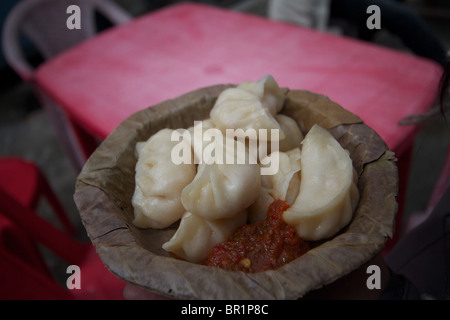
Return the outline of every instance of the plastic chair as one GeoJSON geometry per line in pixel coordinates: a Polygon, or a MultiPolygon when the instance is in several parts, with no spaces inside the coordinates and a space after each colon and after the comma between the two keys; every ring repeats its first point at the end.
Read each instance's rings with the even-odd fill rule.
{"type": "MultiPolygon", "coordinates": [[[[41,198],[45,198],[57,216],[64,230],[69,234],[75,234],[75,229],[66,214],[64,209],[47,180],[39,168],[33,163],[14,157],[0,158],[0,191],[5,193],[24,207],[35,212],[41,198]]],[[[40,270],[40,272],[51,277],[51,273],[47,266],[45,261],[39,252],[34,242],[30,241],[25,235],[21,234],[22,231],[13,224],[10,220],[0,215],[0,247],[5,248],[21,257],[29,264],[40,270]]]]}
{"type": "Polygon", "coordinates": [[[5,216],[0,211],[0,270],[2,273],[2,277],[0,293],[0,299],[72,299],[71,295],[53,280],[51,273],[44,260],[35,242],[30,240],[28,236],[5,216]]]}
{"type": "Polygon", "coordinates": [[[44,259],[38,250],[37,245],[35,242],[29,240],[27,236],[4,215],[0,214],[0,250],[7,252],[14,252],[15,255],[22,257],[21,262],[31,265],[38,270],[40,274],[50,277],[51,273],[44,259]]]}
{"type": "Polygon", "coordinates": [[[45,198],[56,214],[64,230],[69,234],[75,234],[75,229],[67,216],[63,207],[48,181],[36,164],[16,157],[7,157],[5,158],[0,158],[0,188],[23,206],[31,210],[36,210],[38,204],[41,199],[45,198]]]}
{"type": "MultiPolygon", "coordinates": [[[[106,269],[90,243],[77,242],[70,233],[64,232],[57,228],[37,214],[32,205],[26,206],[30,199],[32,204],[39,193],[45,179],[42,174],[38,173],[36,178],[37,167],[31,163],[26,162],[19,159],[1,159],[0,167],[4,174],[9,169],[9,175],[0,174],[1,179],[0,188],[0,271],[3,276],[0,292],[0,299],[123,299],[122,293],[125,283],[116,277],[106,269]],[[80,267],[81,275],[81,289],[69,289],[62,286],[53,278],[39,248],[38,244],[47,248],[70,265],[76,265],[80,267]],[[11,188],[7,188],[5,181],[12,177],[16,177],[9,181],[11,188]],[[19,184],[23,186],[23,194],[17,193],[19,184]]],[[[64,212],[60,211],[58,215],[65,229],[70,232],[74,230],[64,212]]]]}
{"type": "Polygon", "coordinates": [[[34,68],[27,60],[20,46],[20,38],[22,34],[32,42],[45,60],[50,59],[71,47],[95,35],[97,31],[95,21],[95,12],[99,13],[115,25],[125,23],[133,19],[130,15],[112,2],[108,0],[23,0],[16,5],[8,15],[3,28],[2,43],[5,59],[15,72],[20,76],[23,81],[31,83],[41,104],[48,115],[58,135],[63,149],[68,156],[77,173],[80,171],[86,160],[98,144],[97,140],[74,123],[55,102],[42,91],[33,81],[34,73],[34,68]],[[70,16],[65,12],[70,5],[77,5],[81,12],[80,17],[81,29],[69,30],[66,25],[66,21],[70,16]]]}
{"type": "Polygon", "coordinates": [[[26,264],[15,256],[2,248],[0,248],[0,269],[5,277],[7,277],[6,281],[2,281],[2,287],[0,291],[0,299],[5,300],[32,299],[47,300],[51,299],[68,300],[72,298],[69,293],[56,283],[52,281],[34,268],[26,264]],[[13,279],[20,279],[20,281],[16,281],[13,279]]]}

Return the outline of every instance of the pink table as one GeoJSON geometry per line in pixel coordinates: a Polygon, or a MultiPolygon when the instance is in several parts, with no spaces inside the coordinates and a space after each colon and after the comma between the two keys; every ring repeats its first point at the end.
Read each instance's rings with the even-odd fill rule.
{"type": "MultiPolygon", "coordinates": [[[[407,164],[407,150],[411,147],[416,128],[412,126],[398,126],[398,121],[407,115],[425,112],[433,104],[442,68],[430,61],[371,44],[319,32],[254,16],[197,4],[180,4],[141,16],[130,23],[110,30],[78,46],[42,65],[37,71],[36,82],[47,94],[59,103],[76,123],[97,138],[103,139],[127,117],[137,111],[160,102],[199,88],[218,84],[257,80],[267,74],[272,74],[280,86],[296,89],[304,89],[325,95],[359,116],[385,140],[391,150],[407,164]]],[[[400,178],[400,198],[404,196],[408,166],[399,164],[400,178]]]]}
{"type": "Polygon", "coordinates": [[[36,73],[36,81],[50,96],[60,103],[77,124],[98,138],[103,139],[126,117],[139,110],[198,88],[223,83],[238,83],[242,81],[255,81],[267,74],[272,74],[280,86],[296,89],[304,89],[325,95],[359,116],[383,138],[392,150],[402,153],[404,141],[414,132],[414,127],[400,127],[396,123],[406,115],[424,112],[433,102],[441,70],[439,66],[430,61],[377,46],[319,32],[254,16],[197,4],[180,4],[141,16],[128,24],[111,30],[72,49],[41,66],[36,73]]]}

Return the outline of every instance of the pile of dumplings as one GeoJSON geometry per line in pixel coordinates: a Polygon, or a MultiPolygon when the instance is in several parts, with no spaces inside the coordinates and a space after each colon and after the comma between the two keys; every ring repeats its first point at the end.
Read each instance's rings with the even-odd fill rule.
{"type": "MultiPolygon", "coordinates": [[[[356,175],[349,155],[328,131],[315,124],[304,137],[294,119],[279,113],[284,106],[285,92],[278,85],[272,76],[268,75],[256,82],[243,82],[236,87],[223,90],[210,112],[210,117],[200,123],[203,129],[216,128],[224,133],[224,140],[228,139],[225,134],[226,129],[265,129],[279,132],[276,151],[272,149],[271,139],[257,141],[259,146],[264,145],[269,151],[267,157],[276,156],[278,168],[274,174],[262,175],[261,170],[269,162],[264,160],[228,163],[195,161],[201,154],[194,147],[195,140],[202,139],[204,143],[207,138],[190,135],[195,138],[172,142],[173,129],[162,129],[147,140],[136,145],[137,164],[135,170],[135,189],[132,201],[134,212],[133,224],[140,228],[162,229],[180,221],[177,231],[170,240],[163,244],[163,249],[185,260],[196,263],[204,261],[212,248],[225,240],[244,224],[265,220],[268,207],[276,199],[286,200],[291,207],[282,215],[285,222],[295,227],[298,234],[303,240],[317,240],[329,238],[349,223],[359,200],[356,175]],[[171,154],[175,146],[180,147],[180,143],[184,143],[186,148],[192,148],[191,161],[175,164],[171,154]]],[[[235,145],[241,143],[248,154],[248,144],[235,140],[235,145]]],[[[186,130],[193,134],[195,125],[186,130]]],[[[220,141],[222,146],[226,146],[226,141],[220,141]]],[[[201,145],[211,145],[210,141],[201,145]]]]}

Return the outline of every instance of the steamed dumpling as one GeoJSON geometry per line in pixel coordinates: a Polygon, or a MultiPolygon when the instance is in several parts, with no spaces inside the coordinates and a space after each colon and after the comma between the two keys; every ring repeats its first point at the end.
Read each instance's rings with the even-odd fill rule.
{"type": "Polygon", "coordinates": [[[203,162],[204,158],[203,152],[206,146],[207,146],[212,142],[207,140],[206,141],[205,132],[215,128],[214,124],[211,119],[206,119],[204,120],[195,122],[194,126],[187,129],[190,135],[191,139],[191,147],[193,151],[194,155],[194,160],[196,164],[203,162]]]}
{"type": "MultiPolygon", "coordinates": [[[[280,126],[274,117],[284,104],[284,93],[278,86],[271,76],[267,76],[256,83],[243,82],[235,88],[230,88],[223,91],[218,98],[210,113],[210,119],[214,122],[215,126],[223,132],[227,129],[241,129],[245,131],[248,129],[260,130],[258,129],[279,130],[279,137],[284,139],[284,134],[281,130],[280,126]]],[[[271,135],[267,133],[267,138],[270,139],[271,135]]]]}
{"type": "Polygon", "coordinates": [[[328,131],[315,124],[310,130],[303,141],[301,161],[301,181],[299,193],[294,203],[283,215],[285,222],[295,227],[299,236],[306,240],[319,240],[332,236],[349,223],[359,200],[359,194],[356,184],[356,177],[349,154],[328,131]]]}
{"type": "Polygon", "coordinates": [[[236,231],[240,227],[246,223],[247,215],[245,211],[237,214],[230,218],[215,220],[207,220],[190,212],[186,212],[183,216],[176,232],[170,240],[163,244],[163,249],[176,255],[190,262],[199,263],[205,260],[210,250],[216,245],[224,241],[236,231]]]}
{"type": "MultiPolygon", "coordinates": [[[[228,218],[232,217],[252,204],[258,195],[261,181],[259,164],[248,161],[244,163],[238,163],[238,152],[234,152],[234,160],[231,164],[215,162],[211,164],[202,163],[198,165],[198,171],[193,181],[184,188],[181,193],[181,200],[185,210],[209,220],[216,219],[228,218]]],[[[225,138],[222,145],[224,149],[223,153],[226,158],[226,153],[232,151],[225,147],[229,140],[237,146],[240,144],[244,151],[246,146],[238,141],[225,138]]]]}
{"type": "Polygon", "coordinates": [[[271,115],[275,116],[282,108],[284,103],[285,97],[283,90],[279,87],[277,83],[272,76],[268,75],[256,82],[244,82],[240,83],[237,87],[246,91],[252,93],[257,96],[260,100],[262,104],[263,108],[268,109],[271,115]]]}
{"type": "Polygon", "coordinates": [[[279,140],[279,151],[284,152],[291,150],[295,148],[301,148],[301,143],[304,137],[303,134],[294,119],[288,116],[281,114],[276,114],[275,118],[279,124],[281,129],[285,136],[284,138],[279,140]]]}
{"type": "Polygon", "coordinates": [[[300,129],[295,120],[288,116],[282,114],[278,114],[274,116],[280,127],[284,137],[280,137],[275,141],[273,137],[265,141],[261,138],[258,142],[263,154],[264,150],[268,156],[274,151],[286,152],[293,149],[297,148],[301,148],[301,143],[304,137],[300,129]]]}
{"type": "Polygon", "coordinates": [[[171,141],[172,129],[163,129],[152,136],[148,141],[138,143],[136,147],[136,151],[138,158],[135,170],[136,170],[135,180],[136,184],[132,202],[134,209],[134,218],[133,222],[137,227],[144,228],[154,228],[159,229],[164,228],[179,220],[185,211],[180,199],[181,193],[184,187],[190,183],[194,178],[196,173],[196,167],[192,161],[188,164],[183,164],[175,165],[171,158],[171,152],[173,147],[180,142],[171,141]]]}
{"type": "Polygon", "coordinates": [[[299,189],[300,176],[295,175],[300,172],[301,167],[300,165],[301,155],[299,147],[286,152],[279,152],[279,171],[274,175],[265,176],[270,179],[272,187],[270,193],[274,199],[286,200],[291,206],[298,193],[299,189]]]}
{"type": "Polygon", "coordinates": [[[299,192],[300,184],[300,173],[301,167],[300,165],[301,153],[299,148],[295,148],[287,152],[278,152],[279,169],[277,173],[273,175],[265,175],[261,177],[261,188],[257,200],[249,207],[249,220],[251,224],[265,219],[267,211],[270,205],[275,199],[279,199],[287,201],[291,205],[293,204],[299,192]]]}

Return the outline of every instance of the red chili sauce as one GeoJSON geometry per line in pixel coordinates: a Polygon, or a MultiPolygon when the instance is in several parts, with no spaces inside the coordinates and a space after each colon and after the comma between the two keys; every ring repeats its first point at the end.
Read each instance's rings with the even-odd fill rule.
{"type": "Polygon", "coordinates": [[[289,204],[282,200],[275,200],[270,206],[268,210],[266,219],[257,223],[245,225],[239,229],[226,241],[215,246],[210,252],[205,262],[206,265],[219,267],[227,270],[238,271],[242,271],[250,273],[259,272],[277,268],[293,260],[302,255],[309,250],[309,245],[297,235],[295,228],[286,224],[282,218],[283,212],[289,208],[289,204]]]}

